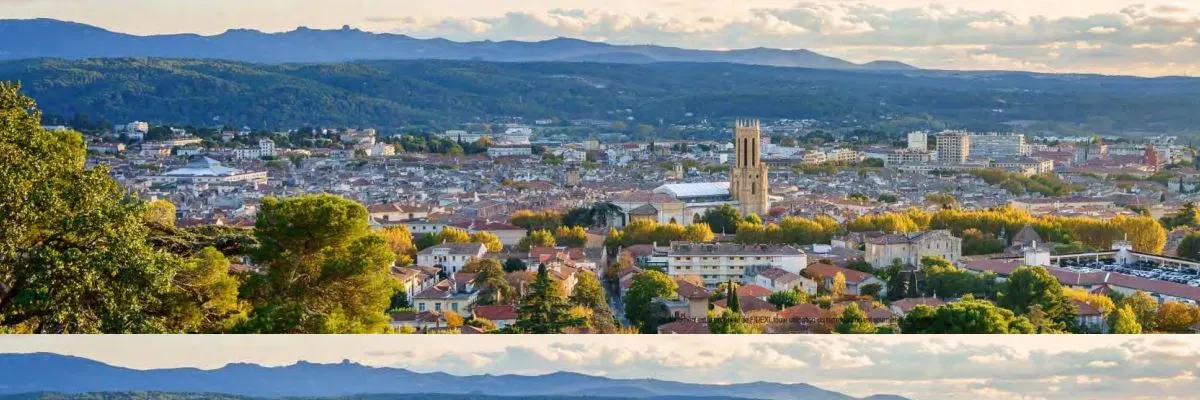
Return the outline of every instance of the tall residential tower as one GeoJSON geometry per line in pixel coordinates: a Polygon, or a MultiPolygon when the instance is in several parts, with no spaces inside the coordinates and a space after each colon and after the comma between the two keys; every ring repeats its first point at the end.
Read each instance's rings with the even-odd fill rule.
{"type": "Polygon", "coordinates": [[[760,157],[761,134],[758,120],[737,120],[735,127],[735,163],[731,169],[730,182],[730,192],[735,200],[739,202],[739,211],[744,215],[752,213],[762,216],[769,211],[767,166],[761,162],[760,157]]]}

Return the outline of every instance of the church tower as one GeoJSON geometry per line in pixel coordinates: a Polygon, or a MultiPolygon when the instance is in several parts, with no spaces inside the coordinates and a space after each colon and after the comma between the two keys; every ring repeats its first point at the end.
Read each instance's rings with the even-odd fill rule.
{"type": "Polygon", "coordinates": [[[769,209],[767,190],[768,192],[767,168],[760,160],[761,135],[758,120],[737,120],[735,127],[735,163],[731,169],[730,180],[730,192],[735,200],[739,202],[739,210],[744,216],[753,213],[763,217],[769,209]]]}

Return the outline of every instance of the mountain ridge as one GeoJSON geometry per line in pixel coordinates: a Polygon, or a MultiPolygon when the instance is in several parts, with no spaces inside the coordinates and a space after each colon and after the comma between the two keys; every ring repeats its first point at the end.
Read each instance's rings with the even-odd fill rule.
{"type": "Polygon", "coordinates": [[[0,395],[43,392],[85,393],[138,391],[184,393],[211,393],[268,398],[349,396],[370,393],[405,394],[463,394],[482,393],[499,396],[564,396],[621,394],[625,397],[639,399],[668,396],[695,397],[727,397],[762,400],[859,400],[858,398],[818,388],[804,383],[788,384],[761,382],[720,385],[641,379],[616,379],[562,371],[543,375],[452,375],[441,372],[421,373],[401,368],[368,366],[349,361],[327,364],[304,361],[285,366],[269,367],[246,363],[230,363],[216,369],[180,368],[138,369],[116,366],[87,358],[47,353],[0,354],[0,395]]]}
{"type": "Polygon", "coordinates": [[[0,43],[0,60],[39,58],[58,58],[71,59],[131,57],[198,58],[267,63],[312,62],[339,62],[359,60],[401,60],[424,59],[499,61],[503,62],[572,61],[623,63],[666,62],[723,62],[741,64],[835,69],[917,69],[912,66],[895,61],[882,60],[859,64],[805,50],[786,50],[760,47],[730,50],[705,50],[652,45],[621,45],[562,37],[538,41],[454,41],[442,38],[421,39],[402,34],[369,32],[349,27],[328,30],[299,27],[291,31],[270,33],[254,29],[232,28],[214,36],[189,33],[149,35],[137,35],[112,31],[101,27],[70,21],[42,18],[38,19],[0,19],[0,37],[37,37],[37,42],[17,40],[0,43]]]}

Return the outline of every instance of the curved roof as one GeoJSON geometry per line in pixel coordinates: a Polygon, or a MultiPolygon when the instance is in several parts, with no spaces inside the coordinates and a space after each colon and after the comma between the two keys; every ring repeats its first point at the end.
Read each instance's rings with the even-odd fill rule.
{"type": "Polygon", "coordinates": [[[241,173],[241,170],[223,166],[217,161],[207,157],[193,157],[185,167],[169,171],[163,174],[165,176],[229,176],[241,173]]]}
{"type": "Polygon", "coordinates": [[[702,183],[690,183],[666,184],[659,187],[654,190],[655,193],[663,193],[671,195],[677,198],[711,197],[720,196],[730,196],[730,186],[729,182],[704,182],[702,183]]]}

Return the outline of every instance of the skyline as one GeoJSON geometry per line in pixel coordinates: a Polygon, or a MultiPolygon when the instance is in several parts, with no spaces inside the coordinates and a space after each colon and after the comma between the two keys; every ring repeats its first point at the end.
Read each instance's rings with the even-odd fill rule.
{"type": "Polygon", "coordinates": [[[648,378],[695,383],[739,383],[752,382],[805,383],[855,396],[888,393],[919,399],[1035,399],[1064,398],[1117,399],[1191,399],[1200,362],[1200,342],[1189,336],[1157,337],[1111,336],[1039,336],[1036,342],[1017,336],[872,337],[854,336],[739,336],[737,341],[721,336],[673,336],[670,341],[638,336],[488,336],[465,338],[444,335],[322,336],[296,335],[272,336],[17,336],[0,342],[0,353],[50,352],[78,356],[136,369],[187,367],[211,369],[236,361],[272,366],[290,365],[299,360],[317,363],[335,363],[347,360],[370,366],[404,368],[419,372],[445,372],[457,375],[501,374],[536,375],[563,371],[626,379],[648,378]]]}
{"type": "Polygon", "coordinates": [[[718,50],[760,47],[810,50],[855,62],[893,60],[933,69],[989,69],[1143,75],[1200,75],[1200,6],[1179,1],[1064,1],[1048,7],[1025,3],[1015,6],[992,0],[945,3],[909,0],[795,2],[770,0],[692,4],[676,1],[530,1],[507,5],[473,0],[418,5],[408,1],[361,0],[347,3],[322,0],[240,2],[219,0],[199,4],[148,0],[125,0],[117,6],[94,0],[0,0],[0,18],[53,18],[90,24],[114,31],[135,34],[195,33],[209,35],[238,27],[273,32],[288,31],[300,26],[333,30],[347,24],[367,31],[398,33],[423,38],[440,37],[460,41],[489,40],[538,40],[567,37],[618,44],[653,44],[675,47],[718,50]],[[134,11],[148,18],[127,18],[134,11]]]}

